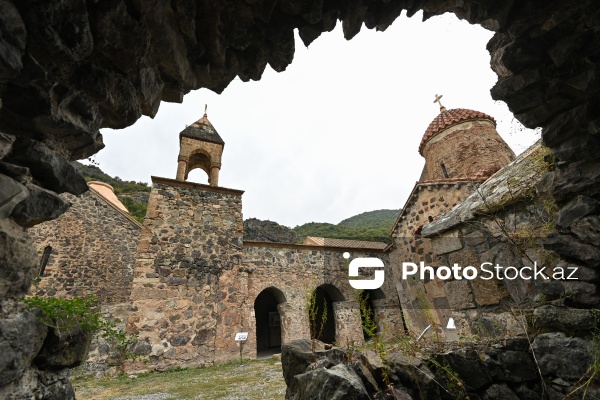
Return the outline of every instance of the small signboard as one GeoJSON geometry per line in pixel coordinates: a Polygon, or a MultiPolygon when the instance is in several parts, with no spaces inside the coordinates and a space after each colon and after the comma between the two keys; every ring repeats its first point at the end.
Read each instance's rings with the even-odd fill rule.
{"type": "Polygon", "coordinates": [[[456,330],[456,327],[455,322],[453,318],[449,318],[448,324],[447,325],[447,329],[452,330],[456,330]]]}
{"type": "Polygon", "coordinates": [[[246,341],[248,338],[248,332],[238,332],[235,337],[235,341],[246,341]]]}

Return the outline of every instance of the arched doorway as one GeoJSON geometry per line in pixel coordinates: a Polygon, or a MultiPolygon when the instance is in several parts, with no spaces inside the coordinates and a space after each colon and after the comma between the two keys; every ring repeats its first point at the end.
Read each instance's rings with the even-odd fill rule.
{"type": "MultiPolygon", "coordinates": [[[[325,284],[317,287],[311,299],[311,308],[314,312],[310,318],[311,330],[311,335],[315,337],[322,342],[330,344],[336,342],[336,334],[335,319],[333,303],[345,300],[339,289],[330,284],[325,284]]],[[[309,315],[311,314],[309,309],[309,315]]]]}
{"type": "Polygon", "coordinates": [[[254,307],[256,323],[256,334],[257,356],[275,354],[281,352],[281,327],[280,316],[277,305],[286,301],[283,293],[278,289],[271,287],[262,291],[256,298],[254,302],[254,307]]]}
{"type": "Polygon", "coordinates": [[[377,319],[376,308],[373,302],[375,300],[380,300],[385,299],[385,295],[381,289],[376,289],[372,290],[363,290],[360,292],[361,314],[361,320],[363,331],[363,336],[365,341],[370,340],[371,336],[365,328],[367,316],[364,312],[368,313],[371,320],[375,325],[375,330],[373,333],[379,333],[379,322],[377,319]],[[365,310],[362,310],[364,306],[365,310]]]}

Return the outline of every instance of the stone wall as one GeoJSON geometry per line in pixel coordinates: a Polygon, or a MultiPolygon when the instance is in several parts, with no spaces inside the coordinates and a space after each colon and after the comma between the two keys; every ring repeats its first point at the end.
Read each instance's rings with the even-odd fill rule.
{"type": "Polygon", "coordinates": [[[374,256],[381,258],[386,266],[387,279],[378,296],[379,302],[374,302],[375,313],[387,318],[381,322],[382,333],[392,335],[403,322],[387,256],[382,250],[372,251],[278,243],[242,242],[243,230],[241,208],[241,191],[154,177],[147,214],[138,248],[131,299],[132,309],[127,322],[127,332],[139,335],[135,350],[143,360],[129,364],[128,370],[162,369],[203,365],[231,361],[240,358],[239,344],[234,341],[236,332],[249,332],[249,337],[242,347],[242,357],[256,357],[258,347],[264,347],[267,340],[259,332],[264,332],[264,326],[257,327],[256,309],[258,296],[266,292],[274,299],[268,309],[278,312],[279,327],[274,341],[283,343],[310,335],[307,313],[307,297],[318,287],[323,287],[334,300],[330,317],[335,324],[335,342],[362,343],[363,339],[357,295],[348,282],[348,262],[341,255],[348,250],[352,257],[374,256]]]}
{"type": "Polygon", "coordinates": [[[472,193],[480,182],[466,179],[450,179],[438,181],[417,183],[406,203],[392,231],[393,248],[390,254],[390,261],[395,279],[395,285],[405,317],[407,327],[411,333],[417,335],[430,324],[438,326],[444,325],[451,316],[450,307],[443,289],[443,283],[437,280],[420,281],[415,274],[402,280],[402,262],[410,262],[418,264],[422,261],[429,265],[436,265],[435,253],[430,239],[424,238],[420,234],[422,227],[440,216],[448,212],[472,193]]]}
{"type": "MultiPolygon", "coordinates": [[[[352,259],[358,257],[375,257],[383,260],[385,267],[385,280],[380,292],[385,297],[378,302],[373,300],[374,312],[380,316],[380,332],[389,336],[403,331],[403,318],[394,286],[394,281],[387,254],[381,251],[367,251],[358,249],[330,248],[302,245],[251,242],[246,240],[244,248],[244,265],[248,275],[248,298],[246,315],[254,315],[254,300],[264,290],[275,290],[281,293],[280,304],[281,318],[285,325],[282,329],[283,344],[295,339],[310,337],[308,322],[307,297],[318,287],[326,286],[332,290],[331,296],[335,297],[333,292],[339,292],[339,297],[334,299],[333,309],[336,331],[335,340],[339,345],[349,342],[362,343],[363,339],[357,293],[348,283],[348,262],[343,257],[344,252],[349,251],[352,259]]],[[[256,332],[255,319],[251,317],[247,325],[250,332],[256,332]]],[[[256,348],[255,337],[251,335],[247,348],[256,348]]]]}
{"type": "Polygon", "coordinates": [[[443,285],[443,292],[457,324],[457,334],[465,338],[472,335],[501,337],[521,335],[527,329],[531,329],[531,313],[533,309],[549,304],[580,308],[598,307],[600,298],[597,293],[598,272],[594,269],[600,259],[597,250],[591,247],[595,236],[593,225],[597,218],[592,215],[598,203],[593,197],[579,196],[571,201],[572,205],[561,210],[552,197],[542,191],[544,185],[539,185],[555,166],[547,148],[536,145],[525,152],[512,163],[485,182],[453,210],[423,228],[423,234],[431,243],[434,259],[433,266],[447,265],[474,266],[478,272],[478,279],[447,279],[443,285]],[[584,231],[578,230],[581,243],[577,254],[560,253],[565,247],[557,244],[557,238],[568,236],[562,224],[590,224],[584,231]],[[544,271],[545,275],[535,275],[535,267],[544,271]],[[489,263],[484,267],[495,275],[482,271],[482,263],[489,263]],[[521,272],[526,279],[514,277],[521,272]]]}
{"type": "Polygon", "coordinates": [[[127,323],[128,332],[138,334],[140,341],[137,346],[137,352],[146,358],[147,366],[140,364],[131,368],[166,368],[203,365],[232,360],[237,352],[233,337],[239,330],[241,322],[238,310],[242,300],[240,283],[236,276],[241,262],[243,229],[240,191],[153,177],[153,184],[144,225],[147,230],[143,233],[139,243],[131,298],[133,307],[127,323]]]}
{"type": "Polygon", "coordinates": [[[30,293],[41,296],[71,298],[76,296],[81,297],[91,294],[96,295],[102,304],[129,302],[137,242],[143,227],[126,213],[118,209],[100,195],[91,190],[79,196],[63,194],[63,198],[72,204],[70,210],[56,219],[32,227],[29,232],[36,244],[38,255],[42,256],[45,246],[52,246],[52,251],[40,282],[31,288],[30,293]]]}
{"type": "Polygon", "coordinates": [[[488,176],[501,168],[514,159],[514,153],[497,133],[494,122],[487,120],[470,120],[450,127],[437,134],[427,141],[423,148],[422,153],[426,160],[426,165],[421,180],[439,180],[447,178],[457,178],[470,177],[481,171],[486,171],[488,176]],[[447,176],[445,176],[441,166],[443,163],[447,176]]]}

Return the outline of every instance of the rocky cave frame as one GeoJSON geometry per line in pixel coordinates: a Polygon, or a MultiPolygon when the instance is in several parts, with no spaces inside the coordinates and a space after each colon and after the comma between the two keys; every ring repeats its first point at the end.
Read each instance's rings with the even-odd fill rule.
{"type": "MultiPolygon", "coordinates": [[[[88,187],[68,161],[88,157],[103,147],[100,127],[122,128],[132,124],[142,115],[155,116],[161,101],[178,102],[191,90],[204,87],[220,93],[237,75],[243,80],[259,80],[267,64],[279,73],[293,60],[295,28],[306,46],[341,20],[345,38],[350,40],[364,26],[384,30],[405,10],[409,17],[423,9],[425,19],[447,12],[496,32],[488,44],[492,68],[500,78],[491,91],[493,99],[504,101],[518,120],[529,128],[542,127],[542,139],[559,161],[558,167],[546,175],[540,185],[562,207],[576,195],[598,196],[600,189],[600,70],[600,10],[593,0],[536,2],[532,1],[456,0],[351,0],[258,0],[227,3],[174,0],[151,4],[138,0],[116,0],[97,2],[70,0],[47,2],[0,0],[0,102],[0,297],[2,304],[0,323],[3,344],[11,349],[7,366],[0,369],[0,394],[27,394],[36,390],[47,398],[72,398],[73,392],[64,369],[75,362],[58,361],[50,370],[38,366],[34,359],[42,347],[48,331],[24,311],[19,299],[27,293],[40,261],[24,228],[60,216],[69,206],[56,193],[82,194],[88,187]]],[[[575,236],[565,230],[558,239],[571,244],[575,236]]],[[[564,250],[568,257],[570,244],[564,250]]]]}

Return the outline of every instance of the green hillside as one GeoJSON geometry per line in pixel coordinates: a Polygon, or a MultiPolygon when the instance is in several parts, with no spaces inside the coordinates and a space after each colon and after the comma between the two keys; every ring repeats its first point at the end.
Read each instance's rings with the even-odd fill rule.
{"type": "Polygon", "coordinates": [[[328,223],[317,223],[313,222],[292,228],[303,240],[307,236],[326,237],[333,238],[374,241],[390,243],[389,233],[400,210],[376,210],[357,215],[344,220],[337,225],[328,223]]]}
{"type": "Polygon", "coordinates": [[[377,228],[379,227],[387,229],[389,232],[398,215],[400,210],[384,209],[365,212],[346,219],[340,222],[337,226],[342,226],[350,228],[361,229],[377,228]]]}

